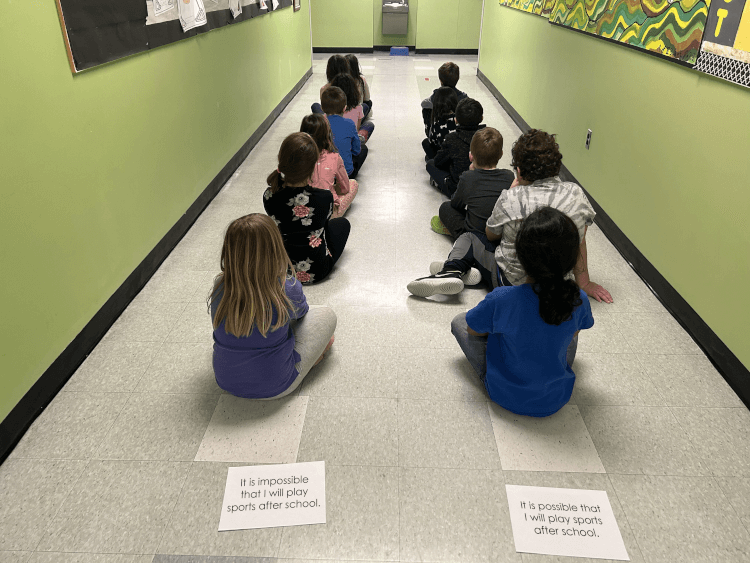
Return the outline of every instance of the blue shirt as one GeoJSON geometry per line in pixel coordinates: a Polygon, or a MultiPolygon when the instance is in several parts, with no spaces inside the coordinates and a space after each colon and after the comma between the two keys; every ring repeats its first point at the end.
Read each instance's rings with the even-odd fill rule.
{"type": "Polygon", "coordinates": [[[529,283],[523,285],[498,287],[488,294],[483,301],[466,314],[467,325],[478,333],[488,333],[486,387],[491,399],[504,408],[516,414],[541,417],[553,414],[569,402],[576,376],[566,360],[567,349],[576,331],[591,328],[594,323],[588,296],[580,290],[582,304],[573,311],[572,318],[557,326],[545,323],[539,313],[539,299],[529,283]]]}
{"type": "MultiPolygon", "coordinates": [[[[295,364],[300,361],[300,355],[294,350],[295,338],[289,323],[262,336],[256,326],[247,337],[238,337],[226,332],[225,321],[223,320],[213,333],[214,343],[213,364],[216,380],[219,387],[235,396],[247,398],[262,398],[273,397],[283,392],[293,383],[298,374],[295,364]]],[[[287,279],[285,283],[285,292],[292,302],[294,309],[290,311],[291,319],[298,319],[305,315],[309,309],[300,283],[293,279],[287,279]]],[[[223,285],[221,285],[217,297],[211,302],[211,318],[215,318],[217,309],[223,295],[223,285]]],[[[272,327],[277,321],[277,311],[273,310],[272,327]]]]}
{"type": "Polygon", "coordinates": [[[352,155],[358,155],[361,150],[361,145],[355,123],[351,120],[339,115],[327,115],[328,120],[332,131],[334,143],[344,163],[347,174],[351,174],[354,169],[352,155]]]}

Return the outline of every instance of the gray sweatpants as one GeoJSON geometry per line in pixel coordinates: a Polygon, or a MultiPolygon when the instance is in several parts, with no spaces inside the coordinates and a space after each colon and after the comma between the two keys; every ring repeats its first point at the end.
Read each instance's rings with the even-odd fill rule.
{"type": "Polygon", "coordinates": [[[324,351],[334,333],[337,323],[337,318],[331,307],[310,305],[308,312],[301,319],[291,321],[290,325],[295,336],[295,350],[300,356],[300,361],[295,366],[298,372],[298,376],[290,386],[280,394],[269,399],[281,398],[294,392],[324,351]]]}
{"type": "MultiPolygon", "coordinates": [[[[470,335],[467,330],[466,313],[460,313],[452,320],[451,327],[451,331],[468,360],[481,380],[484,381],[486,376],[486,366],[487,336],[478,336],[470,335]]],[[[569,366],[572,366],[577,350],[578,335],[576,334],[573,338],[567,350],[567,362],[569,366]]]]}

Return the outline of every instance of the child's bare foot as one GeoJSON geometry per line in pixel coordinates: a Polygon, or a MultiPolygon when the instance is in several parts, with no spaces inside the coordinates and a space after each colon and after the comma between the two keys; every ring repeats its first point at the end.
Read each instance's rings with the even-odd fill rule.
{"type": "Polygon", "coordinates": [[[328,344],[325,349],[321,355],[315,363],[314,366],[319,364],[324,358],[326,353],[329,351],[333,344],[336,336],[332,336],[328,344]]]}

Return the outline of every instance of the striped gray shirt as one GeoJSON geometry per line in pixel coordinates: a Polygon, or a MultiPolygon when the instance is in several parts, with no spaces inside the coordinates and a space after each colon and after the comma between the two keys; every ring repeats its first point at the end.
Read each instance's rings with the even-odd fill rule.
{"type": "Polygon", "coordinates": [[[568,215],[576,224],[582,242],[586,226],[593,224],[595,213],[584,192],[576,183],[563,182],[558,176],[534,181],[529,185],[516,187],[502,192],[486,225],[491,232],[502,236],[500,244],[496,247],[495,254],[496,261],[508,280],[515,286],[524,283],[526,274],[517,257],[515,247],[516,236],[522,220],[540,207],[552,207],[568,215]]]}

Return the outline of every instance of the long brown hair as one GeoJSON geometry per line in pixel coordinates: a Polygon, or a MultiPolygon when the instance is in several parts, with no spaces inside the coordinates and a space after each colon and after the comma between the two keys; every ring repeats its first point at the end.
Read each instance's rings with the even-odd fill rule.
{"type": "Polygon", "coordinates": [[[299,132],[290,134],[282,143],[278,155],[278,167],[267,177],[267,182],[272,193],[276,193],[284,183],[297,184],[308,181],[312,175],[319,156],[318,145],[308,133],[299,132]]]}
{"type": "Polygon", "coordinates": [[[364,95],[365,89],[364,81],[362,77],[360,66],[358,59],[355,54],[347,54],[345,58],[349,65],[349,73],[356,81],[361,94],[360,98],[364,99],[364,95]]]}
{"type": "Polygon", "coordinates": [[[294,275],[294,269],[284,247],[281,234],[273,219],[264,214],[254,213],[234,220],[227,229],[221,255],[221,273],[216,276],[213,289],[208,299],[209,308],[218,295],[223,284],[223,294],[217,308],[213,323],[215,329],[224,321],[226,333],[239,337],[249,336],[255,326],[264,337],[271,330],[276,330],[289,322],[292,303],[285,293],[285,283],[288,272],[294,275]],[[274,310],[277,315],[276,323],[272,325],[274,310]]]}
{"type": "Polygon", "coordinates": [[[321,114],[311,114],[304,117],[301,124],[300,131],[309,134],[315,142],[320,152],[325,151],[332,153],[338,152],[334,143],[331,128],[325,116],[321,114]]]}

